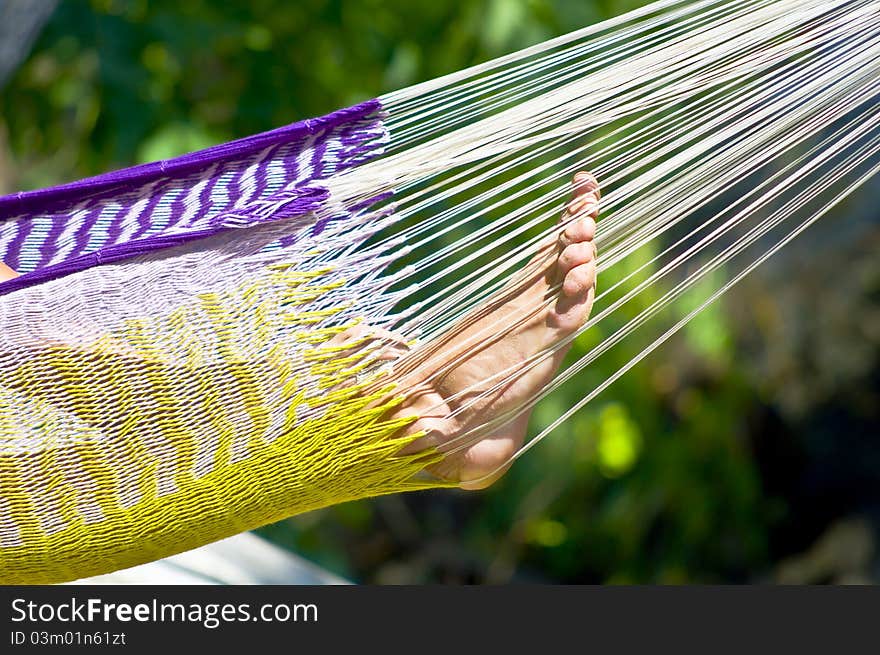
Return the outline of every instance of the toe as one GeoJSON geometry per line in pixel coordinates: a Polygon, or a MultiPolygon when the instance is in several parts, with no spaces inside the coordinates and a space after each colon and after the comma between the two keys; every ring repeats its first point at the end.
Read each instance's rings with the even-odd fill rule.
{"type": "Polygon", "coordinates": [[[563,232],[563,240],[565,245],[581,242],[590,241],[594,238],[596,229],[596,224],[594,219],[590,217],[585,217],[572,222],[568,225],[563,232]]]}
{"type": "Polygon", "coordinates": [[[559,257],[558,263],[559,275],[564,276],[573,269],[589,262],[593,259],[594,248],[591,242],[585,241],[583,242],[573,243],[565,247],[559,257]]]}
{"type": "Polygon", "coordinates": [[[589,216],[595,219],[598,217],[598,203],[599,199],[596,191],[592,191],[578,195],[570,201],[566,208],[566,215],[563,216],[563,220],[573,217],[589,216]]]}
{"type": "MultiPolygon", "coordinates": [[[[560,293],[553,312],[549,315],[548,326],[563,335],[570,334],[580,328],[586,321],[589,316],[595,296],[595,288],[590,282],[595,280],[595,272],[585,271],[571,271],[571,279],[563,281],[563,287],[567,287],[572,294],[560,293]]],[[[584,266],[593,267],[593,263],[584,266]]]]}
{"type": "Polygon", "coordinates": [[[592,240],[595,236],[596,222],[599,212],[599,200],[601,196],[596,179],[590,173],[580,172],[575,175],[572,187],[572,198],[566,206],[561,218],[564,228],[559,237],[561,248],[576,242],[592,240]]]}
{"type": "Polygon", "coordinates": [[[595,263],[591,261],[572,268],[564,277],[562,289],[564,295],[570,297],[576,297],[584,294],[595,285],[596,275],[595,263]]]}
{"type": "Polygon", "coordinates": [[[598,182],[595,177],[590,172],[582,171],[575,174],[573,180],[573,196],[575,197],[589,193],[594,193],[597,199],[601,198],[601,194],[598,182]]]}

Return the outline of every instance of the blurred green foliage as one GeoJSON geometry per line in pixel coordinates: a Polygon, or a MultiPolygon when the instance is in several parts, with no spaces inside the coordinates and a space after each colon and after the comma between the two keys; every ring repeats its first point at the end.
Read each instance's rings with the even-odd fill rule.
{"type": "MultiPolygon", "coordinates": [[[[380,582],[503,582],[513,580],[600,582],[739,581],[764,575],[778,556],[805,546],[821,526],[804,528],[801,541],[779,545],[775,536],[793,518],[785,490],[769,488],[753,444],[769,429],[774,389],[760,388],[734,353],[754,333],[754,324],[732,323],[728,305],[718,304],[702,314],[677,338],[638,366],[528,454],[494,487],[483,493],[430,492],[351,503],[297,517],[263,529],[265,535],[354,580],[380,582]]],[[[43,186],[177,154],[319,114],[500,55],[620,13],[643,3],[614,0],[463,0],[414,3],[403,0],[255,0],[247,2],[112,0],[70,0],[62,2],[31,55],[0,98],[6,190],[43,186]]],[[[590,370],[535,410],[532,429],[549,424],[610,370],[590,370]]],[[[601,335],[586,333],[576,343],[575,354],[585,352],[601,335]]]]}

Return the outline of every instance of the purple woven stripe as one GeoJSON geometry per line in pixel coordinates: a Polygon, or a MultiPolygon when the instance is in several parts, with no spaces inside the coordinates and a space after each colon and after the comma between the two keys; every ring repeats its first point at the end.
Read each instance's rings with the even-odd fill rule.
{"type": "Polygon", "coordinates": [[[102,208],[99,207],[91,211],[81,230],[76,234],[74,248],[74,252],[82,252],[86,250],[86,247],[89,240],[89,235],[91,231],[95,226],[102,213],[102,208]]]}
{"type": "Polygon", "coordinates": [[[20,223],[18,226],[18,232],[11,242],[8,249],[9,253],[6,260],[7,265],[14,269],[18,269],[20,265],[20,261],[19,254],[24,243],[31,231],[32,227],[30,223],[20,223]]]}
{"type": "Polygon", "coordinates": [[[52,188],[0,197],[0,229],[18,232],[1,256],[15,268],[20,261],[26,274],[0,285],[1,294],[90,267],[205,237],[224,229],[245,227],[262,221],[282,219],[315,210],[326,198],[326,191],[318,183],[321,178],[375,156],[382,143],[381,103],[377,99],[327,115],[166,161],[138,166],[52,188]],[[298,160],[307,151],[307,169],[299,170],[298,160]],[[74,225],[72,213],[78,209],[82,214],[74,225]],[[1,225],[11,219],[15,224],[1,225]]]}
{"type": "MultiPolygon", "coordinates": [[[[223,230],[235,228],[222,225],[222,220],[218,219],[217,224],[201,230],[177,234],[158,235],[111,245],[88,254],[69,259],[63,262],[36,270],[0,284],[0,295],[58,278],[99,265],[112,263],[157,251],[180,246],[193,241],[216,235],[223,230]]],[[[325,188],[299,187],[295,196],[288,195],[289,203],[271,217],[276,220],[300,215],[317,210],[328,197],[329,193],[325,188]]]]}
{"type": "Polygon", "coordinates": [[[340,143],[354,127],[365,136],[360,142],[366,153],[373,154],[379,144],[376,139],[379,116],[370,102],[356,107],[267,133],[269,137],[289,139],[269,146],[261,135],[153,165],[140,166],[60,187],[0,198],[0,234],[16,231],[20,237],[0,250],[0,259],[18,263],[21,271],[26,272],[84,254],[98,247],[167,232],[201,228],[204,220],[230,206],[244,206],[257,194],[260,181],[272,176],[272,190],[292,183],[307,184],[326,172],[349,167],[348,156],[340,156],[340,143]],[[83,236],[86,228],[74,212],[102,211],[101,221],[83,236]],[[11,217],[2,210],[18,209],[23,201],[29,210],[12,217],[16,227],[1,222],[11,217]],[[308,166],[299,176],[297,163],[307,154],[308,166]],[[321,161],[329,142],[334,144],[329,161],[321,161]],[[220,149],[228,155],[225,159],[217,159],[220,149]],[[108,182],[124,178],[128,180],[107,186],[108,182]],[[194,189],[204,192],[190,195],[194,189]]]}
{"type": "Polygon", "coordinates": [[[149,231],[153,224],[150,220],[153,212],[163,197],[163,195],[173,183],[173,179],[169,178],[162,181],[159,186],[150,197],[148,202],[144,208],[138,219],[138,228],[133,232],[132,239],[138,239],[142,237],[149,231]]]}
{"type": "MultiPolygon", "coordinates": [[[[265,196],[268,191],[268,184],[270,176],[267,165],[267,167],[260,168],[255,176],[255,187],[252,198],[260,198],[265,196]]],[[[281,148],[281,146],[275,146],[267,153],[266,160],[272,163],[276,159],[281,148]]]]}
{"type": "Polygon", "coordinates": [[[204,168],[211,164],[233,158],[240,158],[276,144],[288,142],[354,121],[362,120],[381,110],[381,102],[374,99],[321,117],[309,119],[260,134],[233,141],[169,160],[160,161],[127,168],[55,187],[0,196],[0,221],[21,213],[48,212],[72,202],[81,201],[87,197],[95,201],[106,196],[104,192],[111,190],[111,195],[136,185],[140,186],[153,180],[165,177],[179,177],[204,168]]]}
{"type": "MultiPolygon", "coordinates": [[[[198,202],[201,209],[198,210],[189,222],[189,224],[183,227],[189,227],[195,224],[207,214],[209,205],[209,200],[213,185],[205,184],[198,197],[198,202]]],[[[216,175],[216,170],[209,176],[213,179],[216,175]]],[[[219,166],[215,164],[214,169],[219,168],[219,166]]]]}

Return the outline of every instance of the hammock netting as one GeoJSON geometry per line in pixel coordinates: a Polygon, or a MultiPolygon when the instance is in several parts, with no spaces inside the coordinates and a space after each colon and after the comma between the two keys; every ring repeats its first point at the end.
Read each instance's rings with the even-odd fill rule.
{"type": "MultiPolygon", "coordinates": [[[[0,583],[56,583],[147,562],[322,506],[365,497],[458,483],[426,474],[424,469],[516,418],[563,385],[579,385],[582,400],[517,452],[517,457],[682,327],[688,320],[859,186],[880,166],[880,3],[866,1],[666,1],[507,57],[311,120],[180,157],[55,187],[0,197],[0,259],[23,274],[0,287],[0,583]],[[419,417],[394,414],[404,399],[394,371],[418,369],[425,350],[504,288],[546,237],[553,234],[572,173],[585,169],[595,172],[604,189],[597,242],[601,290],[589,322],[555,347],[538,351],[517,369],[489,372],[477,395],[484,396],[576,339],[605,328],[586,353],[516,409],[491,416],[444,448],[405,448],[424,434],[411,429],[419,417]],[[411,349],[390,365],[375,339],[337,340],[358,326],[392,331],[408,341],[411,349]],[[617,362],[615,375],[592,379],[588,370],[604,357],[617,362]]],[[[514,326],[498,324],[485,338],[502,336],[514,326]]]]}

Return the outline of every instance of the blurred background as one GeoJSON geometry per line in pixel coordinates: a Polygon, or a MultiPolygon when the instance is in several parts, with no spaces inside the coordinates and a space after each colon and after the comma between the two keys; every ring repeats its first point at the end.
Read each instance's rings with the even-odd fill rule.
{"type": "MultiPolygon", "coordinates": [[[[493,488],[481,493],[424,492],[349,503],[299,516],[259,530],[259,534],[349,580],[374,583],[497,583],[874,582],[880,580],[880,252],[879,179],[842,204],[524,457],[493,488]]],[[[217,3],[206,0],[0,0],[0,193],[55,184],[133,164],[169,157],[313,116],[510,52],[646,4],[635,0],[437,0],[428,4],[397,0],[259,0],[217,3]]],[[[551,398],[535,410],[533,428],[547,424],[580,396],[551,398]]]]}

